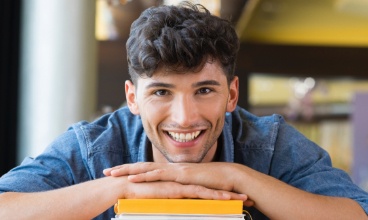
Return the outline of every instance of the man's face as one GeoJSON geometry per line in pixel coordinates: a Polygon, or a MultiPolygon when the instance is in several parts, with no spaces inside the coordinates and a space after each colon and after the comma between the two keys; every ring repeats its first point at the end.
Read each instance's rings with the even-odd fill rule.
{"type": "Polygon", "coordinates": [[[222,131],[225,117],[225,112],[234,110],[236,106],[238,95],[238,81],[237,77],[228,85],[226,77],[220,65],[216,62],[206,63],[200,72],[179,73],[167,72],[162,68],[157,70],[151,78],[139,78],[136,86],[127,81],[125,86],[128,105],[132,113],[140,115],[146,132],[148,137],[152,143],[153,157],[154,161],[159,162],[211,162],[216,152],[217,144],[217,140],[222,131]]]}

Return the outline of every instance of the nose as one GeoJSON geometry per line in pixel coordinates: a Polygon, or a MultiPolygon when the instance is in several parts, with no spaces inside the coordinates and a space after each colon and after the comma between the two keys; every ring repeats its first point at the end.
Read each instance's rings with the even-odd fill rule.
{"type": "Polygon", "coordinates": [[[185,128],[189,127],[193,125],[197,119],[198,115],[198,107],[194,100],[190,97],[186,96],[177,96],[171,106],[172,116],[172,120],[180,126],[185,128]]]}

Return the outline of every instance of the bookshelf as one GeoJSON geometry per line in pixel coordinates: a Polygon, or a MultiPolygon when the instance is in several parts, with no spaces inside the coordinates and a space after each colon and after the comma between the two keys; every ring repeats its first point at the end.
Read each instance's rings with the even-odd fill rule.
{"type": "Polygon", "coordinates": [[[276,74],[254,73],[249,76],[249,110],[256,115],[267,115],[275,113],[283,115],[288,122],[307,137],[328,151],[331,156],[332,162],[334,166],[344,170],[352,176],[352,169],[354,165],[354,148],[353,144],[354,140],[353,126],[351,118],[354,106],[354,98],[357,93],[368,93],[368,80],[359,80],[349,77],[323,78],[313,78],[315,81],[314,86],[302,96],[297,97],[295,85],[303,87],[303,83],[309,77],[292,76],[276,74]]]}

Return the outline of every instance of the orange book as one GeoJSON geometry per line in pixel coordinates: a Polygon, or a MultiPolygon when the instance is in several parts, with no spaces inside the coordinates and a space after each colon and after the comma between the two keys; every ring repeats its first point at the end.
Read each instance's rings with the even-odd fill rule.
{"type": "Polygon", "coordinates": [[[239,200],[214,200],[192,199],[119,199],[114,208],[116,215],[123,214],[183,214],[190,215],[194,214],[207,215],[226,215],[230,214],[234,215],[238,215],[243,213],[243,201],[239,200]]]}

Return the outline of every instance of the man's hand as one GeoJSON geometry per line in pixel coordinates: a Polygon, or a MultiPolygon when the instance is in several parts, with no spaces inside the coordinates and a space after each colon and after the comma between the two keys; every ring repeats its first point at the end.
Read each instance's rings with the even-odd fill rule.
{"type": "Polygon", "coordinates": [[[367,216],[359,204],[351,199],[313,194],[291,186],[283,182],[265,174],[261,173],[246,166],[234,163],[219,162],[205,163],[148,163],[127,164],[103,170],[105,175],[119,177],[124,176],[128,182],[137,184],[148,183],[161,183],[166,181],[186,185],[195,185],[204,187],[208,189],[225,190],[223,191],[238,193],[251,199],[244,200],[244,206],[253,206],[271,219],[344,219],[349,216],[353,219],[367,219],[367,216]],[[345,216],[340,214],[345,212],[345,216]]]}
{"type": "Polygon", "coordinates": [[[128,183],[124,194],[124,198],[150,198],[169,199],[192,198],[208,199],[221,200],[227,200],[232,199],[241,200],[245,201],[248,198],[244,195],[235,193],[221,190],[210,189],[203,186],[197,185],[189,185],[181,184],[176,182],[162,181],[156,181],[154,182],[128,183]]]}
{"type": "MultiPolygon", "coordinates": [[[[231,197],[230,199],[239,199],[243,200],[246,206],[252,206],[254,202],[247,200],[247,196],[242,194],[237,194],[234,188],[235,182],[234,174],[232,172],[237,164],[229,163],[198,163],[200,164],[192,163],[157,163],[145,162],[143,163],[127,164],[110,168],[103,171],[106,176],[128,176],[128,180],[133,183],[156,182],[169,182],[172,184],[179,184],[183,186],[197,187],[201,190],[203,186],[206,190],[211,189],[221,190],[215,193],[230,193],[231,197]]],[[[222,199],[216,195],[217,198],[209,198],[212,199],[222,199]]]]}
{"type": "Polygon", "coordinates": [[[144,162],[143,163],[127,164],[110,168],[103,171],[106,176],[129,176],[128,179],[132,182],[137,182],[170,181],[177,182],[183,184],[191,184],[204,186],[210,188],[230,191],[234,191],[234,176],[230,169],[236,164],[230,163],[166,163],[144,162]]]}

